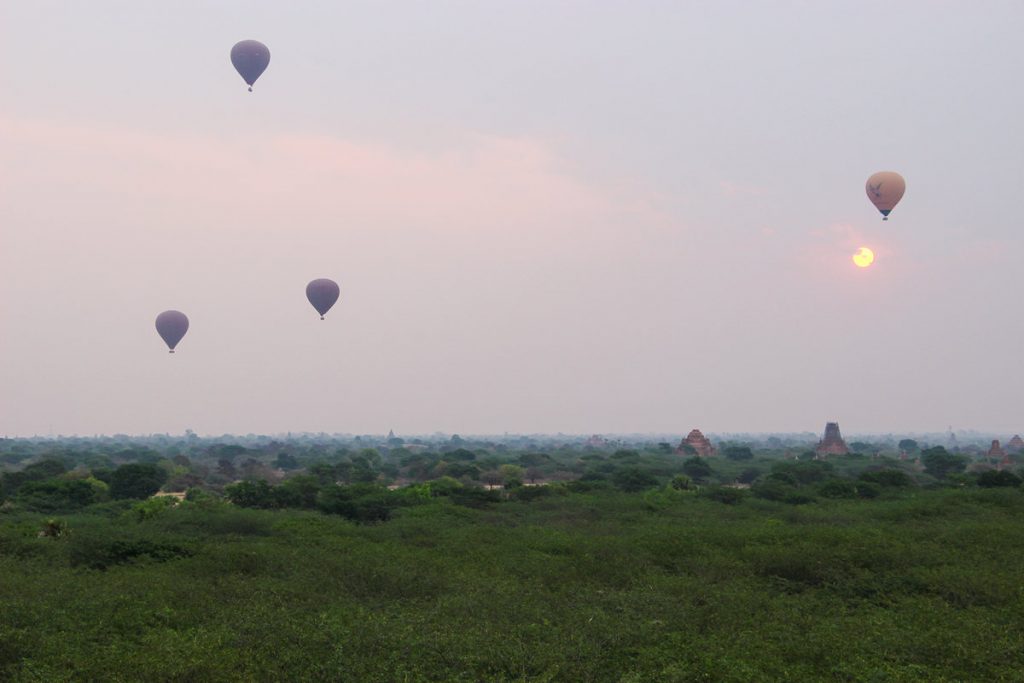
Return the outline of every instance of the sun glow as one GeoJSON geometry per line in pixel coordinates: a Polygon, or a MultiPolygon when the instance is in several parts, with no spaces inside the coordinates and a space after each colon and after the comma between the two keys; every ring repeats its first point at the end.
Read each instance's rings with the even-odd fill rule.
{"type": "Polygon", "coordinates": [[[872,250],[866,247],[860,247],[857,253],[856,253],[851,257],[856,266],[863,268],[869,267],[874,262],[874,254],[872,250]]]}

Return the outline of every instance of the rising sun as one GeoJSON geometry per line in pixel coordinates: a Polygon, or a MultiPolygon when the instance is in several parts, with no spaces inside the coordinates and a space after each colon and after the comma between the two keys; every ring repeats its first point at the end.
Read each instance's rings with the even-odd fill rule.
{"type": "Polygon", "coordinates": [[[874,254],[872,250],[866,247],[860,247],[857,253],[855,253],[852,257],[853,262],[860,268],[866,268],[872,264],[874,260],[874,254]]]}

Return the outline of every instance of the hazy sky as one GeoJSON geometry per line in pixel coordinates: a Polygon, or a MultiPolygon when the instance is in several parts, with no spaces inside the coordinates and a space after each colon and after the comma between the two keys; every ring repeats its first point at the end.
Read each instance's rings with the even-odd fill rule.
{"type": "Polygon", "coordinates": [[[837,418],[845,432],[941,430],[948,426],[1024,432],[1021,232],[1024,197],[1023,4],[1016,2],[526,2],[189,2],[0,0],[0,434],[302,431],[428,433],[712,431],[812,431],[837,418]],[[273,60],[251,95],[230,65],[230,46],[249,37],[268,44],[273,60]],[[877,170],[896,170],[907,179],[907,194],[885,224],[864,195],[864,181],[877,170]],[[155,315],[171,307],[187,313],[192,329],[171,356],[153,329],[155,315]],[[304,297],[305,283],[320,276],[339,281],[342,297],[323,323],[304,297]],[[876,250],[876,265],[859,271],[849,257],[862,244],[876,250]]]}

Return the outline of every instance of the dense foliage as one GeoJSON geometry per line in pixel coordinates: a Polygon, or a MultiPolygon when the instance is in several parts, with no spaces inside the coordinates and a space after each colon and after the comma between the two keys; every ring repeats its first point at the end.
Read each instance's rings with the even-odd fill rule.
{"type": "MultiPolygon", "coordinates": [[[[924,464],[876,454],[802,461],[763,448],[703,459],[654,444],[626,448],[496,449],[462,441],[413,452],[403,446],[337,449],[198,443],[187,449],[163,447],[31,447],[0,476],[0,681],[141,680],[577,681],[1018,680],[1023,664],[1024,493],[1019,475],[986,462],[958,463],[934,450],[944,471],[929,475],[924,464]],[[184,498],[145,497],[154,486],[188,491],[184,498]]],[[[16,452],[26,444],[5,443],[0,454],[16,452]]]]}

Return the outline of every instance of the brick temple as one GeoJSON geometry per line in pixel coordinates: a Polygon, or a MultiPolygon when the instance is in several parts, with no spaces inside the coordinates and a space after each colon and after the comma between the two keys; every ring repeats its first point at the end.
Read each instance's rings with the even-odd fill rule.
{"type": "Polygon", "coordinates": [[[849,453],[849,450],[841,435],[838,423],[829,421],[826,425],[823,437],[816,446],[815,451],[816,457],[820,458],[824,458],[830,455],[845,455],[849,453]]]}
{"type": "Polygon", "coordinates": [[[677,453],[682,453],[686,452],[685,446],[689,446],[695,451],[698,456],[706,457],[715,455],[716,450],[708,439],[702,433],[699,429],[693,429],[681,442],[677,449],[677,453]]]}
{"type": "Polygon", "coordinates": [[[1014,435],[1009,441],[1005,447],[1008,452],[1015,453],[1019,453],[1024,450],[1024,442],[1019,435],[1014,435]]]}

